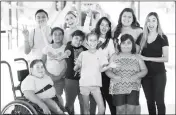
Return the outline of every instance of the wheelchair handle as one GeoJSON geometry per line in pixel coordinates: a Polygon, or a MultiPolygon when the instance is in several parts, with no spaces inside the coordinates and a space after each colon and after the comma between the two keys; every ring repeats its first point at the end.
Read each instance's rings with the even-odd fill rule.
{"type": "Polygon", "coordinates": [[[10,64],[6,61],[1,61],[1,64],[6,64],[8,66],[10,74],[10,77],[12,88],[14,99],[16,98],[15,90],[13,78],[12,71],[10,64]]]}
{"type": "Polygon", "coordinates": [[[24,58],[17,58],[13,60],[16,61],[24,61],[28,70],[29,70],[28,63],[24,58]]]}

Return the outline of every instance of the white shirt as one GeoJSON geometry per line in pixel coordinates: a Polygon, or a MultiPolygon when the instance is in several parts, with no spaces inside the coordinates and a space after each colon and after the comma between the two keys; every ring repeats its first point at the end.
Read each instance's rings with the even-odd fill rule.
{"type": "MultiPolygon", "coordinates": [[[[34,76],[30,75],[29,75],[22,81],[21,88],[22,92],[26,91],[27,90],[31,90],[35,92],[35,93],[39,91],[49,84],[53,86],[53,82],[51,78],[48,76],[47,75],[42,78],[38,78],[34,76]]],[[[47,98],[51,98],[55,96],[56,94],[55,88],[53,87],[41,93],[35,95],[39,96],[38,97],[42,99],[47,98]]]]}
{"type": "Polygon", "coordinates": [[[34,29],[32,30],[31,31],[29,37],[29,43],[30,47],[32,47],[30,54],[28,56],[29,60],[37,59],[41,59],[42,57],[42,52],[43,48],[50,43],[51,43],[52,39],[51,35],[50,37],[51,29],[49,26],[46,26],[44,30],[45,35],[46,33],[46,38],[44,38],[40,29],[39,28],[35,28],[35,33],[34,34],[34,29]],[[50,42],[48,44],[46,43],[45,43],[44,39],[48,39],[46,41],[50,42]]]}
{"type": "Polygon", "coordinates": [[[82,86],[100,86],[101,88],[102,84],[102,78],[100,69],[103,65],[108,64],[108,60],[107,59],[102,53],[100,50],[98,50],[94,53],[90,53],[89,51],[85,51],[81,52],[81,53],[78,58],[78,61],[81,62],[81,77],[79,81],[81,87],[82,86]]]}
{"type": "Polygon", "coordinates": [[[65,67],[64,67],[66,63],[65,60],[59,61],[58,60],[62,55],[63,57],[64,51],[66,46],[64,45],[63,45],[59,48],[56,49],[52,47],[52,44],[51,44],[47,46],[43,49],[43,54],[47,55],[46,66],[46,68],[48,71],[49,72],[52,74],[56,75],[56,76],[60,74],[61,72],[65,67]]]}
{"type": "MultiPolygon", "coordinates": [[[[107,57],[108,61],[112,55],[113,53],[114,55],[115,51],[114,44],[112,39],[110,39],[108,44],[107,45],[104,49],[100,48],[101,49],[102,49],[103,54],[107,57]]],[[[105,42],[105,39],[100,37],[99,40],[100,41],[103,43],[105,42]]]]}

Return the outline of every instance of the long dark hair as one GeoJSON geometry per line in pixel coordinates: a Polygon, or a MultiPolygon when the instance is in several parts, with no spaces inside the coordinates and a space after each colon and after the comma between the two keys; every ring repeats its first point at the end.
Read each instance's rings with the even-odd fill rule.
{"type": "Polygon", "coordinates": [[[120,14],[119,16],[118,23],[116,27],[116,30],[114,32],[114,39],[113,37],[114,40],[118,38],[121,32],[122,26],[122,24],[121,19],[124,12],[128,12],[132,13],[133,21],[131,25],[131,27],[135,29],[136,28],[141,28],[139,23],[138,22],[134,13],[133,9],[129,8],[124,8],[120,14]]]}
{"type": "Polygon", "coordinates": [[[103,17],[100,19],[99,20],[96,25],[95,30],[94,30],[97,35],[98,35],[98,39],[99,38],[101,34],[100,29],[100,25],[104,19],[105,20],[108,22],[109,28],[108,32],[106,33],[105,40],[106,38],[105,42],[101,45],[102,50],[103,49],[108,45],[109,41],[112,37],[111,32],[111,23],[107,17],[103,17]]]}

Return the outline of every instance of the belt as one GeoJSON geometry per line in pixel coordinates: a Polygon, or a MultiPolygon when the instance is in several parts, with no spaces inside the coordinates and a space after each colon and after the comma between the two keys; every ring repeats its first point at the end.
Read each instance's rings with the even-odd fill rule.
{"type": "Polygon", "coordinates": [[[42,89],[35,93],[36,94],[41,93],[51,88],[53,86],[49,84],[42,89]]]}

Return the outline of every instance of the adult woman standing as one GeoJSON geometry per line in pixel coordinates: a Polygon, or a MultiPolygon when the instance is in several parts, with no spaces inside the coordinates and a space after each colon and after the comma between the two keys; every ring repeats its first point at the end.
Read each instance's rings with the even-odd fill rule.
{"type": "MultiPolygon", "coordinates": [[[[129,8],[124,8],[126,9],[123,9],[119,16],[119,18],[117,26],[114,32],[114,40],[118,40],[119,36],[125,34],[129,34],[133,36],[135,42],[139,37],[140,37],[142,32],[142,28],[141,28],[139,23],[138,22],[134,13],[133,9],[129,8]]],[[[138,54],[139,50],[139,46],[136,46],[137,52],[138,54]]],[[[117,43],[119,42],[114,42],[116,45],[117,47],[117,43]]]]}
{"type": "Polygon", "coordinates": [[[29,60],[37,59],[41,59],[42,57],[42,51],[45,46],[51,43],[52,39],[50,36],[51,30],[51,28],[47,25],[48,17],[48,13],[42,9],[39,9],[35,14],[35,18],[37,25],[38,26],[29,33],[30,32],[26,29],[28,28],[24,28],[23,33],[25,40],[24,38],[24,43],[25,51],[24,49],[25,54],[30,54],[29,56],[29,60]]]}
{"type": "Polygon", "coordinates": [[[153,114],[152,115],[156,114],[156,108],[157,106],[158,114],[165,114],[166,112],[164,99],[164,95],[166,82],[166,72],[164,62],[167,62],[168,60],[168,45],[169,47],[167,36],[165,35],[164,34],[161,28],[160,21],[157,13],[155,12],[150,12],[147,16],[144,27],[144,30],[142,39],[137,41],[137,42],[141,47],[141,52],[142,56],[141,56],[145,62],[148,69],[148,74],[142,80],[142,84],[147,101],[148,108],[149,114],[153,114]],[[156,106],[155,104],[156,101],[156,106]]]}

